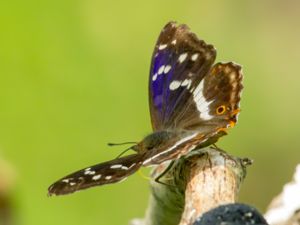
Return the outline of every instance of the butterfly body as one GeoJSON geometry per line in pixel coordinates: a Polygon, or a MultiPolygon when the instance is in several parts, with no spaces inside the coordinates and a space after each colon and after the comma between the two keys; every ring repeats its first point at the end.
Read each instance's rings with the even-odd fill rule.
{"type": "Polygon", "coordinates": [[[170,159],[176,159],[185,154],[196,147],[203,147],[208,146],[214,143],[222,136],[227,133],[221,131],[216,134],[212,135],[205,130],[175,130],[158,131],[151,134],[147,136],[140,142],[136,145],[131,148],[139,154],[143,154],[144,156],[143,166],[156,165],[161,163],[170,159]]]}
{"type": "Polygon", "coordinates": [[[132,147],[133,150],[139,153],[145,153],[154,149],[160,148],[164,148],[167,143],[172,142],[172,140],[179,138],[180,138],[181,134],[181,132],[179,131],[171,131],[164,130],[166,131],[157,131],[152,133],[148,135],[141,141],[136,145],[132,147]]]}
{"type": "Polygon", "coordinates": [[[243,87],[241,67],[233,62],[214,64],[216,56],[216,49],[211,45],[207,44],[190,31],[186,25],[178,25],[174,22],[169,22],[162,30],[156,43],[151,63],[149,81],[149,105],[153,132],[131,148],[137,153],[91,166],[78,171],[62,178],[49,187],[49,194],[62,195],[91,187],[118,182],[125,179],[143,166],[157,165],[166,161],[176,159],[196,148],[200,148],[214,143],[222,136],[226,134],[226,130],[236,124],[239,111],[240,94],[243,87]]]}

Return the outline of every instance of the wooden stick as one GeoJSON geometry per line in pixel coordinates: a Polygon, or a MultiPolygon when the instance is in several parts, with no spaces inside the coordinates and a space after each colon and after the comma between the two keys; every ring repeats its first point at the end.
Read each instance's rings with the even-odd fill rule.
{"type": "MultiPolygon", "coordinates": [[[[172,167],[160,180],[164,185],[151,180],[151,194],[146,216],[144,220],[135,220],[130,223],[133,225],[155,225],[159,224],[170,225],[190,225],[200,216],[205,212],[211,209],[223,204],[236,202],[241,183],[246,174],[245,166],[251,164],[251,160],[233,157],[222,151],[212,147],[208,147],[203,149],[195,150],[190,153],[186,156],[176,160],[172,167]]],[[[155,168],[152,173],[152,177],[155,178],[165,170],[169,163],[165,163],[155,168]]]]}

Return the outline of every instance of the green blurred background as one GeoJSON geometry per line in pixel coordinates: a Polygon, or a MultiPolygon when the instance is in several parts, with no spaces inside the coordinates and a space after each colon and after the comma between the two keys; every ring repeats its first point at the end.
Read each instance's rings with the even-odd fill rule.
{"type": "Polygon", "coordinates": [[[300,1],[268,1],[216,1],[189,0],[185,1],[105,1],[87,0],[83,1],[51,0],[38,1],[2,0],[0,5],[0,158],[11,165],[5,167],[2,161],[2,170],[13,171],[7,173],[11,184],[10,193],[15,223],[22,225],[51,225],[55,224],[90,225],[108,225],[127,224],[131,218],[143,216],[148,200],[148,182],[136,174],[125,182],[84,191],[69,196],[48,198],[45,193],[48,185],[58,178],[80,168],[114,158],[123,148],[109,149],[107,142],[138,140],[151,131],[148,108],[147,85],[150,60],[154,45],[162,27],[170,20],[188,24],[195,33],[218,49],[217,61],[235,61],[243,66],[245,87],[241,104],[242,110],[238,125],[219,143],[220,147],[235,155],[254,159],[256,163],[248,169],[248,176],[242,187],[240,201],[255,205],[263,212],[273,196],[280,192],[283,184],[290,180],[295,166],[300,161],[299,120],[300,108],[299,104],[300,14],[300,1]]]}

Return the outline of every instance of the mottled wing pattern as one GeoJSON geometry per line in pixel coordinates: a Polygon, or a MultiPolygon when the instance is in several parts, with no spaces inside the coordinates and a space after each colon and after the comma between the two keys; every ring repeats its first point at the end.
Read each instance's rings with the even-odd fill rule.
{"type": "Polygon", "coordinates": [[[150,71],[149,86],[149,101],[152,125],[154,130],[160,130],[168,128],[174,128],[179,124],[176,124],[178,115],[182,110],[186,103],[192,96],[191,90],[195,88],[200,82],[210,69],[216,57],[216,51],[212,45],[208,45],[203,41],[198,39],[194,33],[190,32],[189,28],[185,25],[177,25],[173,22],[169,22],[163,29],[159,37],[154,50],[150,71]]]}
{"type": "Polygon", "coordinates": [[[180,127],[184,127],[185,129],[198,130],[207,131],[211,130],[211,132],[224,128],[233,127],[237,121],[237,117],[240,110],[239,107],[241,91],[243,87],[242,82],[242,74],[241,67],[234,63],[230,62],[228,63],[218,63],[213,66],[209,72],[196,87],[191,90],[192,97],[188,99],[180,113],[176,119],[180,127]]]}
{"type": "Polygon", "coordinates": [[[191,32],[186,25],[177,25],[173,22],[169,22],[162,31],[158,39],[154,52],[151,65],[149,84],[149,100],[152,125],[154,130],[173,129],[201,130],[203,132],[207,131],[212,133],[221,128],[225,128],[235,123],[239,109],[240,93],[242,89],[242,75],[240,66],[233,63],[218,63],[213,66],[216,55],[214,47],[197,38],[195,34],[191,32]]]}
{"type": "Polygon", "coordinates": [[[91,187],[114,183],[119,182],[125,179],[130,175],[138,170],[142,164],[143,155],[139,154],[135,154],[119,158],[86,168],[73,173],[59,180],[50,186],[48,190],[49,195],[63,195],[68,194],[84,189],[91,187]]]}
{"type": "Polygon", "coordinates": [[[189,90],[191,94],[190,98],[186,99],[181,108],[177,108],[178,111],[174,119],[177,127],[186,130],[190,130],[191,135],[181,138],[167,147],[161,146],[152,150],[147,152],[143,165],[159,164],[167,160],[172,160],[186,154],[198,146],[205,146],[216,142],[218,138],[226,134],[226,129],[235,125],[239,111],[240,94],[243,87],[242,84],[242,75],[240,66],[231,62],[227,63],[218,63],[213,66],[205,77],[200,82],[198,85],[189,90]]]}

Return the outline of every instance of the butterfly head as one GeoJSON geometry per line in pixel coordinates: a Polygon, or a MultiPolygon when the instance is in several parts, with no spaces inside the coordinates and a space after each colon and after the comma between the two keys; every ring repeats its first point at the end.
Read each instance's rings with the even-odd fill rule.
{"type": "Polygon", "coordinates": [[[136,145],[132,147],[133,150],[139,153],[143,153],[149,151],[156,148],[156,149],[161,147],[167,143],[168,143],[168,141],[178,136],[179,135],[178,132],[174,131],[157,131],[147,136],[140,142],[136,145]]]}

